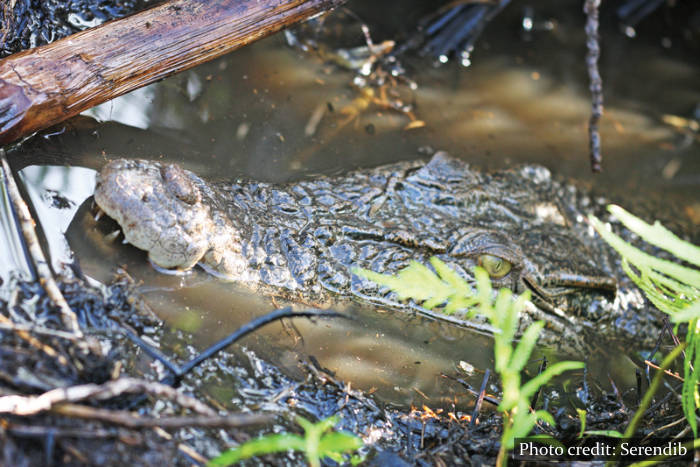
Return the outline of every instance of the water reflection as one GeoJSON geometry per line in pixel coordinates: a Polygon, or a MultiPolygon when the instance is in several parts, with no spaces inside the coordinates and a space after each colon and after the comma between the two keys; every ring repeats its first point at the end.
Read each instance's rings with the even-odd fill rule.
{"type": "MultiPolygon", "coordinates": [[[[64,264],[72,261],[72,253],[65,239],[65,232],[79,206],[94,190],[95,171],[81,167],[47,166],[28,166],[19,172],[19,178],[28,197],[27,201],[36,215],[38,235],[51,259],[51,263],[55,271],[61,271],[64,264]]],[[[0,278],[6,281],[15,272],[28,280],[31,276],[31,268],[25,255],[21,234],[15,223],[11,205],[3,186],[0,193],[0,230],[4,241],[0,241],[0,254],[3,260],[0,264],[0,278]]]]}
{"type": "Polygon", "coordinates": [[[0,262],[0,291],[3,297],[7,291],[1,286],[14,274],[18,277],[28,279],[32,277],[31,269],[27,261],[21,238],[19,229],[15,219],[8,192],[7,194],[3,183],[0,187],[0,258],[3,258],[0,262]]]}
{"type": "Polygon", "coordinates": [[[59,271],[63,268],[63,264],[71,262],[73,254],[65,238],[65,233],[72,219],[83,201],[93,194],[96,174],[94,170],[78,167],[54,166],[29,166],[19,172],[40,225],[39,226],[47,247],[54,270],[59,271]]]}
{"type": "Polygon", "coordinates": [[[92,108],[82,113],[82,115],[91,117],[101,122],[112,121],[136,128],[145,129],[150,127],[149,109],[154,97],[156,85],[151,85],[136,90],[132,92],[92,108]]]}

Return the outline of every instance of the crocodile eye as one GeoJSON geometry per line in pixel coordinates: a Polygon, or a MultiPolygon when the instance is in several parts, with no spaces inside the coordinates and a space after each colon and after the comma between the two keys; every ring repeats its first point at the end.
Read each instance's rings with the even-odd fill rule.
{"type": "Polygon", "coordinates": [[[190,205],[193,205],[201,201],[199,191],[189,179],[184,171],[178,166],[174,164],[160,167],[161,176],[165,183],[167,189],[180,200],[190,205]]]}
{"type": "Polygon", "coordinates": [[[478,264],[486,270],[490,277],[495,278],[501,278],[508,274],[512,268],[512,264],[506,260],[496,256],[488,254],[482,254],[478,259],[478,264]]]}

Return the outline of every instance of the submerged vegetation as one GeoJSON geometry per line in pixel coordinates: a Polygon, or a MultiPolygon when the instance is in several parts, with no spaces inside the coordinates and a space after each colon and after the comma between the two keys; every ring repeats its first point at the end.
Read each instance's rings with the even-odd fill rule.
{"type": "Polygon", "coordinates": [[[496,330],[494,334],[494,353],[495,369],[500,378],[503,394],[498,410],[504,414],[504,426],[498,460],[499,465],[505,465],[507,451],[513,450],[515,438],[527,436],[539,420],[554,424],[552,416],[544,410],[530,410],[530,401],[537,391],[554,377],[566,371],[583,368],[584,363],[571,361],[558,362],[524,384],[521,379],[521,373],[530,359],[540,333],[545,324],[542,320],[530,325],[522,335],[519,342],[515,342],[520,313],[530,298],[529,290],[512,300],[512,291],[504,288],[498,291],[496,299],[493,299],[492,286],[487,272],[478,266],[475,270],[476,291],[461,277],[437,258],[432,258],[431,263],[437,274],[419,263],[415,262],[394,277],[365,270],[355,270],[357,274],[395,291],[400,298],[416,300],[428,309],[445,304],[445,313],[451,313],[469,306],[471,314],[477,313],[485,316],[496,330]]]}

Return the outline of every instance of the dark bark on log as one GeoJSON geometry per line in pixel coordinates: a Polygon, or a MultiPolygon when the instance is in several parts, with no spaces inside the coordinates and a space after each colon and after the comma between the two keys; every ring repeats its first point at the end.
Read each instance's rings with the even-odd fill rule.
{"type": "Polygon", "coordinates": [[[0,61],[0,144],[5,144],[62,121],[87,109],[133,90],[215,58],[317,13],[342,4],[345,0],[173,0],[158,7],[75,34],[48,45],[15,54],[0,61]]]}

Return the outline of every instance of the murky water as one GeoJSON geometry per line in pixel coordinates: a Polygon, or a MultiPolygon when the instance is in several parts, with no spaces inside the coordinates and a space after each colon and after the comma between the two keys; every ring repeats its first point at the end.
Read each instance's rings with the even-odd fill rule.
{"type": "MultiPolygon", "coordinates": [[[[414,113],[426,126],[407,130],[408,116],[373,104],[362,110],[350,85],[354,74],[286,46],[280,34],[198,68],[109,102],[62,126],[35,137],[10,153],[38,218],[55,269],[77,258],[86,275],[107,282],[117,267],[124,267],[137,282],[150,307],[171,325],[193,332],[201,349],[254,317],[277,307],[274,302],[212,279],[199,270],[184,276],[167,276],[154,271],[145,260],[145,255],[110,235],[116,225],[91,219],[90,208],[95,171],[108,160],[119,157],[148,158],[176,161],[206,178],[221,179],[243,177],[271,181],[286,181],[420,157],[425,147],[445,150],[475,165],[492,168],[534,161],[628,206],[665,206],[656,216],[668,221],[678,212],[687,214],[686,233],[695,239],[700,218],[700,146],[697,133],[664,124],[664,114],[691,118],[700,101],[700,65],[681,45],[663,48],[655,31],[631,40],[611,26],[604,29],[602,71],[605,82],[606,114],[602,124],[605,173],[594,177],[588,170],[587,120],[590,106],[584,62],[583,17],[559,2],[542,3],[534,12],[541,21],[552,20],[556,26],[552,31],[538,30],[526,37],[518,24],[525,2],[514,1],[489,27],[473,55],[473,64],[468,70],[455,64],[433,69],[430,59],[410,57],[404,61],[418,90],[401,89],[415,104],[414,113]],[[312,126],[312,115],[321,119],[312,126]]],[[[441,373],[463,378],[478,389],[484,369],[492,366],[489,338],[422,318],[373,310],[356,304],[342,306],[355,320],[281,323],[247,339],[244,344],[295,373],[298,360],[311,356],[354,386],[376,392],[386,400],[402,404],[472,403],[473,395],[441,373]],[[472,375],[457,367],[475,367],[472,375]]],[[[26,269],[24,254],[15,236],[3,192],[0,225],[2,230],[0,278],[26,269]]],[[[375,11],[372,2],[358,2],[354,7],[370,24],[376,41],[405,33],[412,19],[375,11]]],[[[593,372],[605,380],[610,373],[623,388],[634,385],[633,364],[624,356],[601,347],[593,372]]],[[[363,44],[360,29],[348,47],[363,44]]]]}

